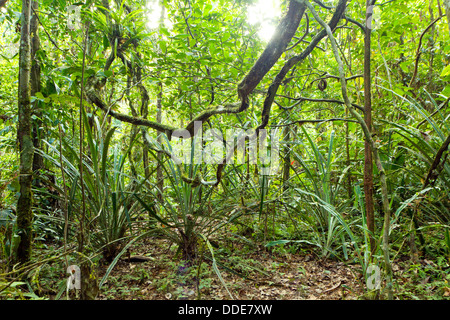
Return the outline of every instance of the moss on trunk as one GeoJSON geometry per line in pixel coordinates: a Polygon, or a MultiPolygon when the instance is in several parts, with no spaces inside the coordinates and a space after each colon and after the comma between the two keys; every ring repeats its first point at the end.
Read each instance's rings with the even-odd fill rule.
{"type": "Polygon", "coordinates": [[[28,262],[31,255],[32,229],[32,221],[33,217],[32,208],[32,192],[31,188],[32,180],[32,168],[34,151],[32,135],[31,108],[30,97],[31,99],[30,84],[31,58],[30,33],[30,24],[31,0],[22,0],[21,30],[19,65],[18,111],[19,119],[17,133],[17,137],[19,142],[20,160],[20,175],[19,179],[20,187],[20,195],[18,199],[17,210],[17,223],[20,240],[17,253],[17,260],[22,263],[28,262]]]}

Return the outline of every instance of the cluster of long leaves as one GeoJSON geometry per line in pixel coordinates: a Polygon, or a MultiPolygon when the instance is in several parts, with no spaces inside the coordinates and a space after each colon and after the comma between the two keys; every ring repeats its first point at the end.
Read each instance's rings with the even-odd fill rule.
{"type": "Polygon", "coordinates": [[[178,252],[190,265],[201,254],[198,247],[207,247],[214,270],[231,296],[217,266],[213,248],[209,241],[209,237],[236,218],[233,214],[215,207],[211,203],[211,197],[215,187],[216,181],[208,181],[204,179],[212,168],[202,163],[195,163],[194,158],[196,143],[192,141],[187,159],[191,159],[185,163],[176,157],[170,141],[164,135],[165,143],[161,144],[147,137],[147,141],[152,146],[149,151],[153,159],[160,165],[164,172],[166,185],[163,191],[157,188],[157,184],[153,184],[151,188],[145,190],[146,193],[150,193],[155,202],[151,205],[144,201],[141,193],[135,193],[135,197],[156,223],[155,233],[168,239],[178,245],[178,252]],[[164,152],[164,157],[158,157],[158,152],[164,152]]]}
{"type": "Polygon", "coordinates": [[[135,196],[152,217],[161,225],[159,232],[179,245],[184,258],[192,258],[190,254],[196,254],[190,250],[195,250],[196,243],[199,239],[200,234],[208,237],[228,222],[223,211],[212,209],[211,198],[214,188],[214,182],[205,181],[203,177],[208,175],[208,165],[194,162],[195,143],[192,143],[189,156],[191,160],[186,163],[178,163],[179,159],[168,155],[174,155],[174,151],[166,136],[166,143],[161,145],[153,141],[155,147],[150,150],[151,155],[163,169],[166,185],[165,190],[159,190],[156,184],[151,189],[145,191],[151,193],[156,202],[157,206],[149,206],[138,193],[135,196]],[[164,158],[159,158],[157,150],[161,151],[164,146],[168,149],[164,158]]]}
{"type": "MultiPolygon", "coordinates": [[[[390,131],[401,138],[397,140],[405,142],[397,145],[398,149],[404,150],[409,155],[408,161],[404,163],[403,172],[406,175],[419,186],[423,183],[430,167],[431,167],[437,152],[450,133],[450,126],[448,123],[448,116],[439,107],[437,102],[429,94],[428,97],[435,109],[433,113],[428,112],[419,102],[410,97],[402,97],[398,95],[405,104],[417,112],[424,120],[426,125],[419,129],[418,121],[416,120],[410,125],[388,122],[391,127],[390,131]],[[427,127],[429,131],[425,132],[427,127]]],[[[445,225],[450,224],[450,210],[449,206],[450,182],[450,165],[448,161],[442,161],[438,176],[434,182],[431,189],[420,203],[421,218],[425,221],[436,221],[445,225]]]]}
{"type": "Polygon", "coordinates": [[[20,237],[16,233],[17,229],[16,222],[16,216],[9,210],[4,209],[0,211],[0,259],[9,261],[13,260],[15,252],[18,246],[20,237]]]}
{"type": "MultiPolygon", "coordinates": [[[[69,221],[74,222],[81,217],[82,200],[85,200],[86,219],[85,224],[90,230],[86,230],[94,250],[101,250],[108,261],[112,260],[119,250],[124,239],[127,228],[130,228],[133,217],[137,214],[139,206],[131,195],[140,187],[135,179],[125,174],[126,159],[128,152],[121,151],[118,143],[111,151],[110,146],[116,128],[109,129],[105,133],[98,119],[94,117],[95,130],[89,126],[86,114],[83,113],[86,130],[86,137],[89,148],[83,156],[83,171],[81,180],[79,151],[64,138],[58,137],[61,143],[62,155],[58,146],[46,141],[50,153],[41,153],[57,167],[64,171],[68,186],[67,191],[67,213],[69,221]],[[81,183],[83,183],[85,192],[83,198],[81,194],[81,183]]],[[[64,194],[65,190],[59,186],[59,194],[64,194]]]]}
{"type": "MultiPolygon", "coordinates": [[[[331,133],[327,155],[325,156],[304,128],[301,129],[308,142],[308,146],[304,145],[304,156],[299,152],[298,148],[293,148],[291,152],[294,159],[299,163],[301,170],[296,170],[295,175],[291,178],[291,182],[295,187],[293,188],[294,194],[292,203],[287,204],[288,208],[297,214],[299,220],[308,230],[312,231],[312,240],[296,240],[296,242],[304,242],[311,244],[320,248],[323,256],[327,256],[331,254],[337,255],[337,251],[341,249],[347,259],[347,246],[351,243],[357,242],[350,228],[349,223],[345,221],[343,214],[346,209],[345,204],[339,203],[338,194],[348,168],[343,171],[338,179],[333,182],[332,175],[333,164],[334,132],[331,133]]],[[[290,240],[282,240],[269,243],[268,246],[277,244],[290,242],[290,240]]],[[[296,136],[296,141],[302,141],[300,136],[296,136]]]]}

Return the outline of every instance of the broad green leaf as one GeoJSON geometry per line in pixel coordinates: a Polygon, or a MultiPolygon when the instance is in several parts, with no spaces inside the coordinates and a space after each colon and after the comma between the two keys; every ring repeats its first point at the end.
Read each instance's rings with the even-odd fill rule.
{"type": "Polygon", "coordinates": [[[444,71],[442,71],[440,76],[443,78],[445,78],[449,76],[450,76],[450,65],[448,65],[442,70],[444,71]]]}

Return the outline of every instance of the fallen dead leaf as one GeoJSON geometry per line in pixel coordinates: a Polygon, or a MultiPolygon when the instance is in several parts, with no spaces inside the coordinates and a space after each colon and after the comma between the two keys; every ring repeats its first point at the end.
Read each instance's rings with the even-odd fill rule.
{"type": "Polygon", "coordinates": [[[444,290],[445,291],[443,295],[443,296],[448,297],[450,296],[450,287],[445,287],[444,290]]]}

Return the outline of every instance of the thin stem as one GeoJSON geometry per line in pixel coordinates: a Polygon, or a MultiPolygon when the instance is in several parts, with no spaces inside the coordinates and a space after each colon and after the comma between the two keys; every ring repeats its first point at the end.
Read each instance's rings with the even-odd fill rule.
{"type": "Polygon", "coordinates": [[[84,82],[85,64],[87,43],[89,24],[89,21],[86,27],[86,32],[84,40],[83,56],[82,65],[81,85],[80,100],[79,122],[80,128],[80,139],[79,143],[80,163],[80,176],[82,204],[82,212],[80,222],[80,231],[79,248],[79,252],[83,252],[84,242],[84,226],[86,209],[85,202],[85,193],[83,177],[83,147],[84,133],[83,116],[84,108],[83,104],[84,82]]]}
{"type": "MultiPolygon", "coordinates": [[[[63,182],[64,198],[64,216],[65,220],[64,231],[64,252],[66,252],[67,241],[68,229],[68,205],[67,196],[66,183],[64,170],[62,156],[62,136],[61,123],[57,126],[59,127],[60,143],[59,153],[60,166],[62,177],[63,182]]],[[[65,255],[66,267],[67,269],[68,265],[68,262],[67,255],[65,255]]]]}

